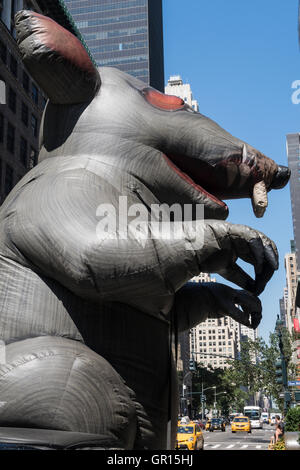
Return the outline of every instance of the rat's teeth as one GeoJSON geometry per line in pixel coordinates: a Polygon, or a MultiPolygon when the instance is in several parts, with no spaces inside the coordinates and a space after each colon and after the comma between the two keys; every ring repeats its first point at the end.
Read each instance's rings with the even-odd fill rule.
{"type": "Polygon", "coordinates": [[[263,180],[260,182],[255,184],[253,190],[252,201],[252,205],[254,213],[257,218],[262,218],[268,205],[268,199],[266,186],[263,180]]]}
{"type": "Polygon", "coordinates": [[[243,146],[242,157],[242,161],[245,162],[246,162],[248,154],[247,153],[247,148],[245,144],[243,146]]]}

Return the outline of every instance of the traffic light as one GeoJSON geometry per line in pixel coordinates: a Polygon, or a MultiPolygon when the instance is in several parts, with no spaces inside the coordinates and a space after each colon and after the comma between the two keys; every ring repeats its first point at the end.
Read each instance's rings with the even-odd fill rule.
{"type": "Polygon", "coordinates": [[[300,389],[299,391],[295,391],[294,393],[295,399],[296,402],[300,402],[300,389]]]}
{"type": "Polygon", "coordinates": [[[190,359],[189,363],[189,367],[190,371],[194,371],[196,370],[195,363],[194,359],[190,359]]]}
{"type": "Polygon", "coordinates": [[[287,373],[285,361],[286,360],[283,359],[276,361],[275,365],[276,371],[276,383],[282,385],[284,386],[282,387],[287,387],[287,373]]]}
{"type": "Polygon", "coordinates": [[[292,401],[292,397],[290,392],[285,392],[284,395],[284,399],[286,403],[290,403],[292,401]]]}
{"type": "Polygon", "coordinates": [[[276,383],[279,384],[283,384],[283,375],[282,362],[280,359],[278,362],[277,360],[275,364],[276,372],[276,383]]]}

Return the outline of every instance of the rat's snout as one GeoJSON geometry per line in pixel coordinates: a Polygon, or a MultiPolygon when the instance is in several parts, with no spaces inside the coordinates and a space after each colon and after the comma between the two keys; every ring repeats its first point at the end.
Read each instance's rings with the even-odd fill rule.
{"type": "Polygon", "coordinates": [[[288,182],[290,177],[291,172],[289,168],[284,166],[279,165],[278,168],[277,172],[274,176],[270,187],[272,189],[280,189],[284,187],[288,182]]]}

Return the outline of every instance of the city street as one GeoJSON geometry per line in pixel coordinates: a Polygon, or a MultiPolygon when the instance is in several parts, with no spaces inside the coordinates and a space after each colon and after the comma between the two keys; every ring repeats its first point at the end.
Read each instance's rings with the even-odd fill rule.
{"type": "Polygon", "coordinates": [[[250,434],[243,432],[231,433],[231,426],[226,426],[226,432],[216,431],[212,433],[207,431],[203,431],[204,437],[204,450],[228,450],[232,451],[237,450],[267,450],[271,437],[274,432],[274,426],[265,425],[263,429],[252,429],[252,433],[250,434]]]}

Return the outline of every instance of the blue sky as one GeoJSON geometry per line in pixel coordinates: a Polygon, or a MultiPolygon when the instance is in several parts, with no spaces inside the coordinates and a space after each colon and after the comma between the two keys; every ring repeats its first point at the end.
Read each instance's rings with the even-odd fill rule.
{"type": "MultiPolygon", "coordinates": [[[[253,0],[246,2],[239,0],[163,0],[164,29],[165,76],[166,82],[170,75],[180,74],[184,81],[191,84],[194,98],[198,100],[201,113],[210,117],[232,134],[249,143],[280,164],[287,165],[286,146],[286,134],[300,131],[300,105],[293,104],[291,98],[293,91],[291,87],[293,82],[300,79],[300,57],[297,32],[298,10],[298,0],[253,0]]],[[[284,255],[290,251],[290,241],[293,237],[289,186],[282,190],[269,192],[269,206],[263,219],[256,219],[252,212],[250,200],[228,201],[230,214],[227,220],[233,223],[243,223],[263,232],[275,241],[279,250],[280,266],[260,297],[263,305],[263,318],[259,328],[259,334],[268,341],[269,331],[274,329],[276,316],[279,312],[279,299],[282,295],[285,284],[284,255]]],[[[248,272],[253,272],[251,267],[248,272]]]]}

